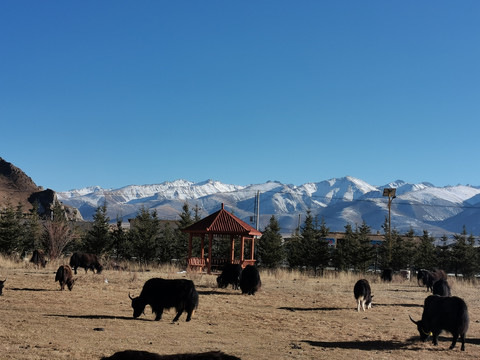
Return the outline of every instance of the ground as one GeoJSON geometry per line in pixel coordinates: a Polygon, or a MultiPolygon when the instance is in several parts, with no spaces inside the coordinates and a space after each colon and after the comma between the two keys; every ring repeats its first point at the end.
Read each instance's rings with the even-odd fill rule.
{"type": "Polygon", "coordinates": [[[216,288],[216,275],[187,274],[171,268],[123,271],[106,270],[101,274],[86,273],[81,268],[73,291],[59,291],[60,285],[54,282],[56,268],[61,262],[48,264],[46,269],[36,269],[30,264],[11,264],[0,266],[0,279],[7,277],[3,294],[0,298],[0,358],[7,359],[97,359],[126,349],[143,350],[162,354],[195,353],[216,350],[245,359],[342,359],[351,358],[374,359],[434,359],[453,358],[480,359],[480,302],[476,285],[450,279],[453,294],[465,299],[469,307],[470,323],[465,352],[460,352],[460,344],[453,350],[448,350],[452,339],[449,333],[442,334],[438,345],[420,342],[416,327],[409,319],[410,314],[416,321],[421,317],[423,300],[428,294],[425,288],[418,287],[416,280],[406,281],[396,278],[393,283],[385,284],[375,277],[368,277],[374,294],[372,310],[357,312],[353,291],[354,283],[362,276],[353,274],[330,274],[324,277],[313,277],[285,271],[274,273],[261,272],[263,287],[255,296],[241,295],[240,291],[216,288]],[[191,321],[185,323],[185,313],[176,324],[171,323],[175,315],[173,310],[165,311],[161,321],[156,322],[149,306],[139,319],[133,319],[129,295],[138,296],[145,281],[153,277],[193,279],[199,293],[199,307],[191,321]]]}

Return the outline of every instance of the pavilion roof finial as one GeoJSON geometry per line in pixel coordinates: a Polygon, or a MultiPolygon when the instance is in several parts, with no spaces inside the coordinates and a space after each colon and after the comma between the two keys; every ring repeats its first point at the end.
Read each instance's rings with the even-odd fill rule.
{"type": "Polygon", "coordinates": [[[224,203],[221,203],[221,209],[224,209],[224,203]]]}

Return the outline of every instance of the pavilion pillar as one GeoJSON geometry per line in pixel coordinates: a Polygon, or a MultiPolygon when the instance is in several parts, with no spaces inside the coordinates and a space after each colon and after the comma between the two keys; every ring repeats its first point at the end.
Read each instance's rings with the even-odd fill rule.
{"type": "Polygon", "coordinates": [[[231,245],[229,261],[230,264],[233,264],[234,260],[234,245],[235,241],[234,239],[234,235],[231,235],[230,242],[231,242],[230,246],[231,245]]]}
{"type": "Polygon", "coordinates": [[[213,234],[210,233],[209,235],[209,239],[208,256],[207,273],[210,274],[211,272],[212,254],[212,250],[213,234]]]}
{"type": "Polygon", "coordinates": [[[241,238],[241,244],[240,259],[240,263],[243,264],[244,258],[244,252],[245,238],[243,235],[241,238]]]}
{"type": "Polygon", "coordinates": [[[188,252],[188,258],[189,260],[192,256],[192,246],[193,240],[192,242],[193,237],[193,233],[189,233],[189,237],[188,252]]]}
{"type": "Polygon", "coordinates": [[[202,234],[201,237],[201,241],[200,258],[203,259],[204,257],[204,244],[205,234],[202,234]]]}
{"type": "Polygon", "coordinates": [[[251,242],[251,260],[254,260],[254,251],[255,239],[256,238],[252,237],[251,242]]]}

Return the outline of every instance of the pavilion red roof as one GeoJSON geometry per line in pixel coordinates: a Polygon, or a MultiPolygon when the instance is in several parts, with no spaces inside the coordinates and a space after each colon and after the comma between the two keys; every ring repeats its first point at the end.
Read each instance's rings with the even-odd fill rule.
{"type": "Polygon", "coordinates": [[[222,208],[218,211],[181,230],[188,233],[205,234],[209,233],[222,234],[242,235],[259,236],[263,234],[226,210],[224,209],[224,205],[222,202],[222,208]]]}

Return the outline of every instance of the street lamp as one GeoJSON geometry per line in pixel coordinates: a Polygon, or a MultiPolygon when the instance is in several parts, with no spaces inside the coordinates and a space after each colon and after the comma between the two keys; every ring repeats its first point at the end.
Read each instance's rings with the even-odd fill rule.
{"type": "Polygon", "coordinates": [[[389,251],[388,256],[389,266],[391,263],[392,248],[391,231],[391,203],[394,198],[396,198],[396,188],[385,188],[383,191],[383,196],[389,197],[388,198],[388,214],[389,238],[389,251]]]}

